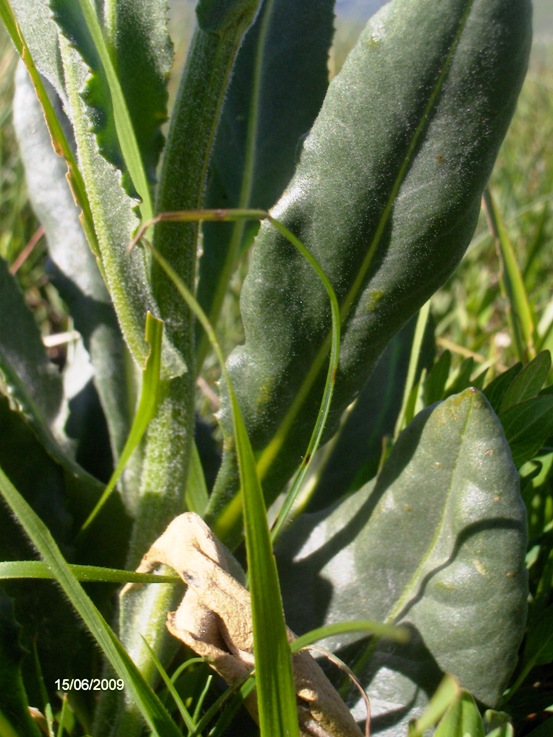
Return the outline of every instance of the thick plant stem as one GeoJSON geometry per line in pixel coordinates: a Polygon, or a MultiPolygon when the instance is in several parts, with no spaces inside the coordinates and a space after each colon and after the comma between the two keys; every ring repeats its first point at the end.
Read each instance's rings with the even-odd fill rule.
{"type": "MultiPolygon", "coordinates": [[[[165,370],[166,385],[156,415],[149,428],[144,461],[141,491],[128,557],[129,567],[135,567],[144,553],[173,517],[182,512],[193,438],[194,420],[194,358],[193,317],[164,271],[154,263],[152,267],[152,287],[169,340],[175,345],[187,369],[178,377],[165,370]]],[[[231,71],[242,38],[253,19],[256,10],[251,1],[235,3],[234,7],[247,6],[242,13],[234,13],[228,24],[213,24],[213,18],[207,18],[209,30],[198,28],[194,36],[172,118],[161,174],[156,207],[158,213],[186,209],[196,209],[202,206],[208,164],[231,71]]],[[[160,659],[166,661],[171,651],[165,620],[171,592],[160,586],[152,592],[146,587],[121,600],[120,635],[125,646],[148,681],[154,682],[158,675],[143,640],[144,636],[160,659]]],[[[192,292],[194,288],[198,231],[197,223],[160,223],[154,229],[154,245],[192,292]]],[[[139,716],[133,704],[122,700],[116,709],[113,721],[117,733],[132,737],[140,733],[141,726],[139,716]]]]}

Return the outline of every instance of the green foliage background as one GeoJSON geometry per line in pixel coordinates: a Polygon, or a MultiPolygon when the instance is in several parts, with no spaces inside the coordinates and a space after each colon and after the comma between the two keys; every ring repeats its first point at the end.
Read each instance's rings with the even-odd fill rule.
{"type": "MultiPolygon", "coordinates": [[[[553,350],[553,248],[553,44],[548,38],[547,25],[553,25],[548,0],[535,2],[535,26],[538,30],[529,71],[511,129],[503,146],[489,186],[516,256],[531,311],[532,334],[521,356],[507,318],[516,307],[502,288],[501,256],[483,215],[468,253],[450,281],[432,298],[431,319],[436,338],[436,351],[427,364],[427,379],[415,386],[404,416],[405,423],[428,404],[460,391],[470,383],[487,384],[519,360],[526,363],[542,350],[553,350]]],[[[528,637],[523,646],[522,657],[503,702],[517,725],[517,734],[528,735],[541,719],[546,727],[553,700],[547,684],[531,691],[530,682],[539,679],[552,658],[549,631],[551,624],[551,537],[553,485],[553,449],[547,443],[536,460],[522,448],[520,458],[531,462],[521,464],[522,490],[529,512],[530,544],[527,562],[530,576],[531,605],[528,637]]],[[[32,310],[39,332],[45,337],[67,332],[69,341],[49,347],[49,356],[62,367],[71,349],[72,322],[69,313],[49,281],[39,227],[26,200],[24,179],[10,122],[10,110],[15,56],[0,29],[0,254],[12,265],[28,245],[29,254],[17,268],[17,279],[32,310]]],[[[221,327],[225,348],[229,349],[242,339],[238,300],[249,257],[243,257],[224,305],[221,327]]],[[[213,408],[212,400],[220,373],[214,353],[207,351],[197,405],[208,420],[213,408]]],[[[338,70],[357,32],[357,26],[351,20],[341,25],[330,63],[332,72],[338,70]]],[[[326,450],[316,458],[315,470],[321,480],[321,489],[332,486],[332,460],[325,456],[326,450]]],[[[372,468],[363,468],[357,478],[347,480],[351,488],[357,489],[377,472],[373,462],[372,468]]],[[[501,418],[509,409],[503,388],[494,394],[492,404],[501,418]]],[[[78,705],[72,704],[73,714],[68,714],[66,730],[77,735],[78,705]]],[[[105,564],[124,565],[121,557],[108,550],[105,564]]],[[[542,380],[551,395],[551,376],[548,365],[542,380]]],[[[61,644],[52,638],[52,658],[61,644]]],[[[17,654],[0,653],[1,657],[17,659],[17,654]]],[[[177,61],[187,43],[177,47],[177,61]]],[[[106,479],[111,469],[108,462],[104,465],[106,479]]],[[[187,7],[179,9],[187,17],[187,7]]],[[[322,495],[318,506],[325,506],[322,495]]]]}

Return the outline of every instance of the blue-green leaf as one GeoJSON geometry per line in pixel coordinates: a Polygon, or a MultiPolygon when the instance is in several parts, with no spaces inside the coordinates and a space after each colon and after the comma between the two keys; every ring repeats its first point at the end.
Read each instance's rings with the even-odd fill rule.
{"type": "MultiPolygon", "coordinates": [[[[334,0],[269,0],[264,2],[254,24],[249,30],[239,51],[222,114],[211,162],[206,201],[208,207],[253,207],[266,209],[272,206],[290,180],[299,157],[302,139],[310,129],[322,104],[328,83],[327,59],[333,33],[333,14],[334,0]]],[[[204,224],[203,252],[200,265],[199,300],[212,323],[216,324],[228,283],[246,238],[253,228],[242,222],[231,224],[204,224]]],[[[207,347],[205,337],[200,335],[198,352],[200,363],[207,347]]]]}
{"type": "MultiPolygon", "coordinates": [[[[94,369],[94,384],[98,392],[110,432],[112,456],[117,459],[126,440],[134,411],[132,404],[133,387],[136,380],[107,289],[96,260],[86,240],[79,218],[79,211],[74,202],[66,180],[66,166],[53,150],[41,108],[29,79],[20,64],[16,78],[16,92],[14,98],[14,119],[21,156],[25,167],[27,187],[34,211],[44,227],[53,271],[52,280],[58,291],[69,308],[74,325],[81,335],[94,369]]],[[[63,121],[59,98],[53,105],[63,121]]]]}
{"type": "MultiPolygon", "coordinates": [[[[344,410],[360,390],[390,338],[447,278],[465,251],[476,225],[482,192],[510,120],[527,66],[531,30],[530,3],[499,0],[392,0],[369,23],[341,71],[331,82],[321,111],[306,140],[296,174],[273,212],[311,249],[333,285],[342,307],[343,341],[334,402],[326,434],[332,435],[344,410]],[[413,28],[421,42],[413,43],[413,28]]],[[[267,498],[272,501],[298,462],[318,409],[329,346],[329,315],[325,294],[307,266],[280,237],[263,224],[254,246],[250,270],[240,297],[246,343],[231,354],[228,364],[255,451],[267,498]]],[[[233,491],[230,474],[221,473],[211,508],[222,508],[233,491]]],[[[221,420],[228,429],[228,406],[224,399],[221,420]]]]}
{"type": "MultiPolygon", "coordinates": [[[[278,557],[288,623],[299,633],[319,625],[363,617],[410,626],[411,644],[367,648],[362,677],[373,706],[374,721],[386,736],[404,734],[406,720],[416,715],[445,673],[451,673],[480,700],[489,705],[497,703],[514,666],[524,630],[527,592],[526,559],[526,515],[519,491],[519,481],[500,424],[481,393],[470,389],[420,413],[399,437],[380,475],[367,486],[325,511],[299,517],[280,540],[278,557]]],[[[342,655],[357,661],[364,650],[355,637],[341,638],[342,655]]]]}

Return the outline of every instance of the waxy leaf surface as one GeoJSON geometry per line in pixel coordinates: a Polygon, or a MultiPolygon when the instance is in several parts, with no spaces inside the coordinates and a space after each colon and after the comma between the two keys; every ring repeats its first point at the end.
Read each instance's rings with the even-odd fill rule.
{"type": "MultiPolygon", "coordinates": [[[[474,231],[483,191],[511,117],[526,69],[531,36],[530,3],[499,0],[393,0],[370,21],[340,73],[331,82],[321,111],[306,139],[294,178],[272,212],[312,251],[332,283],[342,306],[342,352],[327,437],[334,432],[343,410],[359,392],[389,339],[449,276],[461,258],[474,231]]],[[[302,457],[319,407],[328,354],[330,317],[326,294],[307,263],[270,226],[263,224],[255,243],[250,270],[243,289],[241,303],[246,343],[231,354],[228,365],[258,460],[267,499],[273,499],[302,457]]],[[[232,493],[232,463],[226,462],[211,509],[218,509],[232,493]]],[[[225,399],[221,416],[223,427],[229,429],[228,405],[225,399]]]]}
{"type": "MultiPolygon", "coordinates": [[[[373,733],[391,735],[405,734],[405,719],[414,717],[436,688],[444,672],[452,673],[475,697],[488,705],[496,704],[514,666],[525,623],[527,583],[524,561],[526,545],[526,514],[519,492],[519,479],[500,425],[484,396],[472,388],[420,413],[401,435],[378,478],[329,510],[300,517],[280,540],[278,553],[287,618],[293,630],[301,633],[316,626],[360,617],[409,625],[413,639],[408,646],[380,644],[365,665],[362,676],[374,709],[373,733]]],[[[345,655],[356,637],[350,635],[330,644],[345,655]]],[[[355,660],[363,650],[358,642],[348,655],[355,660]]]]}

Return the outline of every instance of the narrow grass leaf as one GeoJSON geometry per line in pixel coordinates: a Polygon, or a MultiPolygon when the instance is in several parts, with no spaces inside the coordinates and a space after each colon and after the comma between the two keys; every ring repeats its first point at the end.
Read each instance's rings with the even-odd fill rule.
{"type": "Polygon", "coordinates": [[[462,691],[460,696],[450,707],[438,725],[433,737],[468,737],[484,737],[484,728],[481,716],[474,700],[470,693],[462,691]]]}
{"type": "MultiPolygon", "coordinates": [[[[181,580],[178,576],[172,575],[144,574],[119,569],[115,569],[96,566],[68,564],[69,568],[76,579],[83,582],[109,582],[122,584],[131,582],[142,583],[177,583],[181,580]]],[[[55,575],[51,568],[43,561],[2,561],[0,565],[0,579],[55,579],[55,575]]]]}
{"type": "Polygon", "coordinates": [[[189,472],[185,493],[186,508],[191,511],[195,512],[201,516],[203,516],[207,507],[209,498],[205,477],[200,457],[196,443],[193,443],[189,472]]]}
{"type": "Polygon", "coordinates": [[[460,696],[460,687],[458,682],[450,675],[446,675],[433,695],[424,712],[409,728],[408,737],[423,737],[424,732],[436,725],[443,715],[460,696]]]}
{"type": "Polygon", "coordinates": [[[221,364],[231,402],[241,483],[241,495],[243,503],[249,578],[252,607],[252,616],[260,728],[262,737],[290,737],[299,736],[296,699],[290,656],[276,565],[273,554],[262,491],[257,474],[255,460],[239,407],[226,371],[223,355],[212,327],[204,313],[181,279],[155,248],[150,246],[154,257],[174,284],[185,301],[207,332],[211,344],[221,364]]]}
{"type": "Polygon", "coordinates": [[[448,377],[450,372],[452,355],[449,350],[445,350],[441,355],[425,378],[423,391],[425,402],[427,406],[444,398],[445,389],[448,377]]]}
{"type": "Polygon", "coordinates": [[[102,113],[96,118],[102,120],[102,127],[96,130],[100,149],[110,161],[130,177],[132,185],[127,181],[127,187],[130,193],[136,192],[141,201],[140,209],[142,217],[148,220],[152,215],[153,209],[149,187],[140,151],[119,78],[92,0],[51,0],[51,7],[54,13],[54,19],[61,31],[77,48],[90,68],[92,76],[88,82],[85,95],[92,106],[102,113]]]}
{"type": "Polygon", "coordinates": [[[85,531],[93,522],[112,493],[132,454],[139,444],[157,408],[161,387],[160,373],[161,369],[161,352],[163,329],[163,322],[148,312],[146,317],[145,340],[149,347],[149,350],[142,376],[142,385],[139,402],[133,423],[126,443],[111,477],[96,505],[82,526],[81,532],[85,531]]]}
{"type": "Polygon", "coordinates": [[[181,717],[189,732],[193,732],[197,737],[201,737],[201,734],[197,731],[196,724],[182,700],[172,681],[155,652],[153,648],[151,648],[145,639],[145,643],[149,650],[150,654],[161,677],[178,710],[181,717]]]}
{"type": "Polygon", "coordinates": [[[123,647],[72,573],[50,532],[0,469],[0,492],[39,553],[51,570],[60,586],[125,685],[131,696],[151,730],[160,737],[179,737],[180,732],[172,721],[158,698],[149,687],[123,647]]]}
{"type": "Polygon", "coordinates": [[[513,246],[510,240],[500,214],[494,202],[490,191],[486,188],[483,199],[490,228],[495,241],[501,266],[500,275],[501,290],[509,305],[508,317],[510,322],[512,335],[519,359],[528,360],[535,356],[534,340],[535,328],[533,313],[520,269],[517,262],[513,246]]]}
{"type": "Polygon", "coordinates": [[[371,620],[351,620],[353,621],[341,622],[324,626],[311,631],[295,639],[291,644],[291,651],[296,652],[313,644],[321,640],[345,633],[365,632],[377,638],[385,638],[395,642],[404,643],[409,640],[409,631],[405,628],[385,624],[371,620]]]}
{"type": "Polygon", "coordinates": [[[168,90],[167,85],[173,62],[173,47],[168,31],[167,0],[107,0],[104,4],[105,32],[111,55],[121,85],[148,181],[153,184],[156,180],[156,172],[164,142],[161,128],[167,117],[168,90]]]}
{"type": "MultiPolygon", "coordinates": [[[[315,452],[319,448],[329,413],[339,364],[340,352],[340,308],[336,295],[332,286],[318,262],[297,237],[278,221],[273,218],[269,217],[270,221],[274,226],[297,250],[309,263],[323,284],[329,299],[331,311],[331,345],[329,361],[321,403],[307,449],[303,457],[302,461],[280,508],[272,530],[272,540],[274,541],[282,530],[295,501],[299,494],[303,482],[311,465],[315,452]]],[[[258,468],[259,474],[263,474],[264,468],[258,468]]]]}
{"type": "Polygon", "coordinates": [[[408,370],[404,388],[402,405],[396,423],[394,436],[397,436],[402,429],[407,425],[412,418],[412,414],[408,410],[415,387],[416,377],[416,373],[425,332],[430,312],[430,300],[428,300],[420,310],[417,319],[409,361],[408,370]]]}

